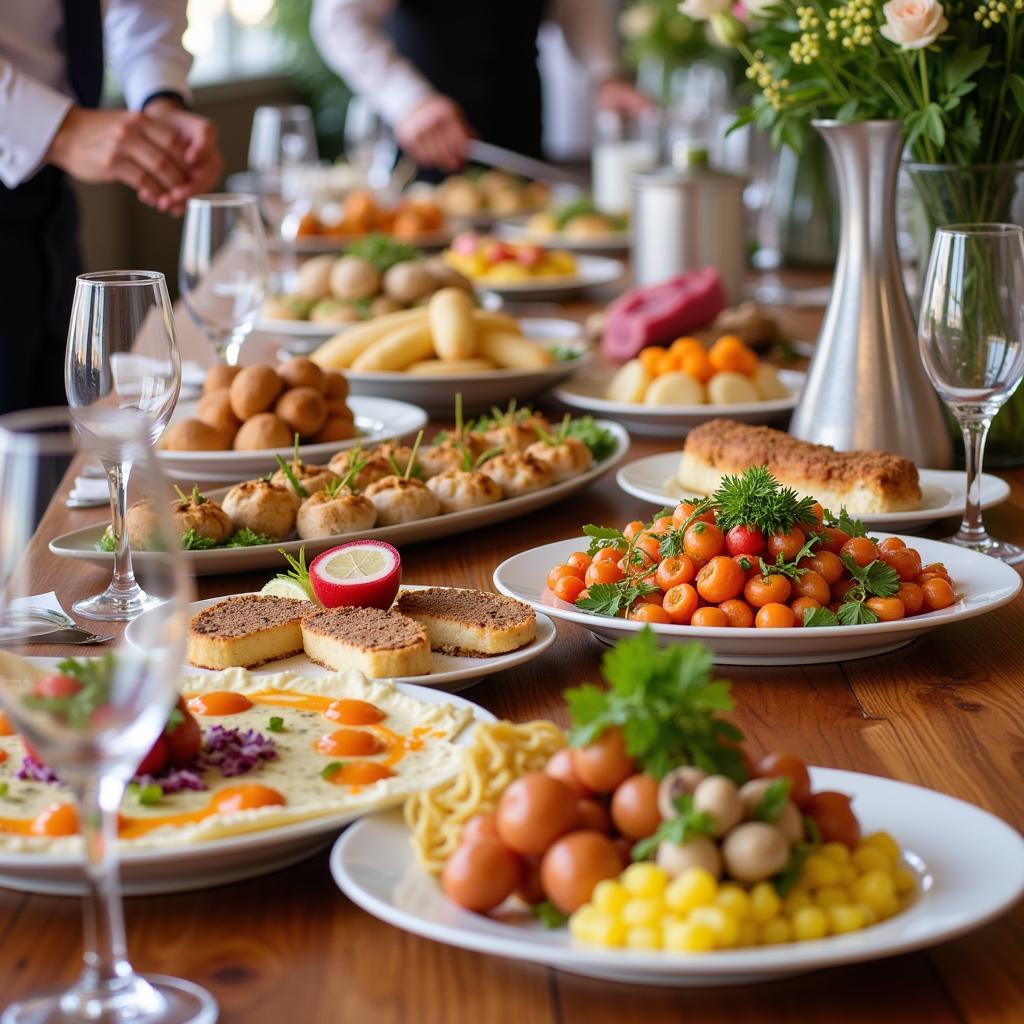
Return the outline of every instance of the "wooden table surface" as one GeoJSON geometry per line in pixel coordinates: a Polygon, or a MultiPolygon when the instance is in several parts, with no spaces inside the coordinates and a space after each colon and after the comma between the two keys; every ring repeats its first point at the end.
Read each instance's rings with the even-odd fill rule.
{"type": "MultiPolygon", "coordinates": [[[[404,1024],[595,1024],[694,1022],[701,1024],[863,1024],[1020,1024],[1024,1019],[1024,906],[974,934],[925,952],[758,986],[675,990],[605,983],[454,949],[411,936],[378,921],[352,904],[334,887],[325,851],[294,867],[250,881],[192,893],[129,899],[126,910],[132,960],[139,969],[188,977],[213,991],[229,1024],[334,1024],[341,1021],[404,1024]]],[[[862,661],[799,667],[723,668],[737,702],[735,718],[754,748],[797,752],[813,764],[864,771],[922,785],[971,801],[1024,830],[1024,597],[990,615],[937,631],[898,652],[862,661]]],[[[577,534],[584,521],[619,523],[651,514],[650,506],[625,495],[608,476],[571,500],[504,526],[403,549],[404,580],[491,589],[491,572],[501,560],[525,548],[577,534]]],[[[0,1005],[42,987],[70,982],[78,970],[81,949],[77,901],[0,890],[0,1005]]],[[[479,684],[466,695],[500,716],[521,720],[544,716],[565,724],[562,689],[598,678],[602,647],[581,627],[559,622],[557,643],[541,658],[479,684]]],[[[64,605],[106,584],[102,570],[52,558],[52,581],[64,605]]],[[[1009,473],[1011,500],[986,516],[993,533],[1024,544],[1024,471],[1009,473]]],[[[41,524],[35,557],[50,559],[44,539],[103,518],[104,512],[69,512],[57,501],[41,524]]],[[[200,598],[259,588],[267,574],[199,578],[200,598]]],[[[794,334],[810,337],[820,311],[800,311],[787,317],[794,334]]],[[[179,322],[185,353],[208,355],[183,316],[179,322]]],[[[678,448],[678,443],[637,440],[629,458],[678,448]]],[[[253,338],[248,358],[267,353],[267,339],[253,338]]],[[[929,532],[939,537],[956,524],[945,522],[929,532]]]]}

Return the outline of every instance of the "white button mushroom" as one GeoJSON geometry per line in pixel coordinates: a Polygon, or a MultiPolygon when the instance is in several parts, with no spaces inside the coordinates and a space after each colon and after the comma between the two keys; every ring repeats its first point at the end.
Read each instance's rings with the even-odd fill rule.
{"type": "MultiPolygon", "coordinates": [[[[743,820],[751,820],[755,818],[755,813],[766,792],[777,779],[769,778],[759,778],[747,782],[740,788],[739,793],[744,809],[743,820]]],[[[795,842],[801,841],[804,836],[803,820],[798,809],[792,801],[787,799],[783,805],[778,817],[772,823],[778,826],[790,841],[795,842]]]]}
{"type": "Polygon", "coordinates": [[[669,876],[674,877],[691,868],[704,868],[717,878],[721,877],[722,861],[717,844],[707,837],[699,835],[691,838],[681,845],[664,841],[659,844],[656,856],[656,862],[669,876]]]}
{"type": "Polygon", "coordinates": [[[756,883],[769,878],[785,868],[790,856],[790,843],[778,827],[762,822],[747,822],[733,829],[725,838],[722,844],[722,854],[727,872],[735,880],[748,883],[756,883]]]}
{"type": "Polygon", "coordinates": [[[714,835],[719,837],[725,834],[743,819],[743,805],[736,785],[726,776],[716,775],[707,777],[694,789],[693,800],[695,810],[709,814],[715,823],[714,835]]]}
{"type": "Polygon", "coordinates": [[[693,793],[699,783],[703,781],[707,776],[705,772],[695,766],[686,766],[675,769],[667,774],[660,782],[657,799],[658,809],[663,819],[675,818],[679,814],[674,802],[681,796],[693,793]]]}

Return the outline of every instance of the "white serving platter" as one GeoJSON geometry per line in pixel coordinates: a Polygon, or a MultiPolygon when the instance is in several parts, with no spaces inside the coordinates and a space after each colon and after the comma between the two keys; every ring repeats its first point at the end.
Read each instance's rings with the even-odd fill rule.
{"type": "Polygon", "coordinates": [[[530,299],[551,300],[571,297],[589,289],[614,283],[624,276],[626,269],[622,261],[607,257],[590,255],[576,255],[576,273],[545,277],[538,276],[516,281],[504,281],[488,278],[474,278],[474,286],[490,290],[509,300],[521,301],[530,299]]]}

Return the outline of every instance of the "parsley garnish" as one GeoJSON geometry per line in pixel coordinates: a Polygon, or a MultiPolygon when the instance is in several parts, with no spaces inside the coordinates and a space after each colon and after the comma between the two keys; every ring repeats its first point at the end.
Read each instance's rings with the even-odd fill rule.
{"type": "Polygon", "coordinates": [[[799,566],[799,562],[812,554],[815,546],[821,542],[820,534],[810,532],[805,542],[795,557],[788,562],[780,552],[777,556],[774,563],[766,563],[762,557],[758,558],[762,576],[783,575],[792,580],[797,581],[808,570],[799,566]]]}
{"type": "Polygon", "coordinates": [[[203,536],[196,531],[194,527],[190,527],[189,529],[182,533],[180,542],[182,550],[205,550],[219,546],[218,542],[213,538],[203,536]]]}
{"type": "Polygon", "coordinates": [[[617,445],[615,435],[605,428],[598,425],[591,415],[570,420],[566,430],[566,436],[576,437],[584,443],[590,450],[595,462],[599,463],[610,457],[616,451],[617,445]]]}
{"type": "Polygon", "coordinates": [[[766,466],[752,467],[739,476],[726,475],[711,498],[717,511],[717,524],[723,532],[740,525],[756,526],[767,536],[773,533],[789,533],[795,525],[816,524],[817,518],[813,510],[814,499],[810,497],[799,497],[794,489],[781,486],[766,466]]]}
{"type": "Polygon", "coordinates": [[[232,534],[228,539],[225,546],[229,548],[247,547],[264,545],[274,543],[275,538],[265,534],[258,533],[247,527],[243,527],[232,534]]]}
{"type": "Polygon", "coordinates": [[[60,661],[56,667],[59,672],[77,679],[82,687],[75,693],[60,697],[47,697],[31,694],[21,698],[24,705],[32,710],[43,711],[64,719],[70,728],[81,729],[88,727],[94,712],[108,702],[110,688],[117,663],[111,651],[98,658],[81,660],[70,658],[60,661]]]}
{"type": "Polygon", "coordinates": [[[269,720],[267,726],[268,731],[279,733],[284,732],[284,725],[283,718],[279,716],[272,716],[269,720]]]}
{"type": "Polygon", "coordinates": [[[288,572],[277,574],[274,579],[286,580],[296,582],[300,585],[314,604],[319,604],[314,594],[305,560],[305,549],[304,546],[300,548],[298,560],[282,549],[278,549],[279,553],[285,558],[291,568],[288,572]]]}
{"type": "Polygon", "coordinates": [[[543,925],[547,929],[551,930],[559,928],[566,924],[568,917],[560,912],[550,901],[545,901],[535,905],[531,909],[533,914],[543,925]]]}
{"type": "Polygon", "coordinates": [[[754,809],[752,816],[754,820],[770,823],[775,823],[782,813],[788,800],[792,781],[786,777],[779,777],[774,779],[765,790],[754,809]]]}
{"type": "Polygon", "coordinates": [[[331,762],[321,770],[320,774],[323,779],[330,781],[336,773],[343,769],[345,765],[345,762],[331,762]]]}
{"type": "Polygon", "coordinates": [[[551,347],[547,350],[555,362],[561,363],[570,362],[580,358],[582,354],[580,350],[564,346],[556,346],[551,347]]]}
{"type": "Polygon", "coordinates": [[[825,525],[839,530],[853,537],[866,536],[867,530],[863,522],[850,516],[844,505],[837,516],[827,509],[823,511],[823,521],[825,525]]]}
{"type": "Polygon", "coordinates": [[[627,576],[621,580],[611,584],[594,584],[587,589],[588,596],[578,599],[575,603],[578,608],[601,615],[614,617],[630,609],[643,596],[656,592],[659,588],[639,578],[627,576]]]}
{"type": "Polygon", "coordinates": [[[373,264],[382,274],[398,263],[417,259],[422,255],[421,251],[411,245],[397,241],[388,235],[378,234],[371,234],[350,244],[345,251],[348,255],[357,256],[373,264]]]}
{"type": "Polygon", "coordinates": [[[147,806],[152,806],[157,805],[162,801],[164,794],[161,786],[156,783],[150,783],[143,786],[136,783],[130,783],[127,790],[134,795],[140,805],[147,806]]]}
{"type": "Polygon", "coordinates": [[[107,526],[104,531],[101,537],[96,543],[97,550],[108,552],[115,552],[117,545],[117,539],[112,530],[111,526],[107,526]]]}
{"type": "Polygon", "coordinates": [[[638,842],[632,847],[631,856],[634,861],[648,859],[655,854],[662,841],[680,846],[695,836],[713,836],[715,827],[715,820],[709,813],[697,811],[694,807],[692,794],[683,793],[673,801],[678,813],[676,817],[663,820],[652,835],[638,842]]]}
{"type": "Polygon", "coordinates": [[[830,609],[826,607],[818,607],[810,610],[803,616],[803,626],[807,628],[837,626],[841,624],[837,615],[830,609]]]}
{"type": "Polygon", "coordinates": [[[629,548],[629,542],[623,533],[618,529],[590,524],[583,526],[583,533],[592,539],[586,553],[592,557],[604,548],[615,547],[629,548]]]}

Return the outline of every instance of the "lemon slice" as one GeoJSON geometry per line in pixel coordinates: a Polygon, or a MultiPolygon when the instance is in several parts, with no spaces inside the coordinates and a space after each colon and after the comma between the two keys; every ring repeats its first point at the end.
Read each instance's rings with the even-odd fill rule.
{"type": "Polygon", "coordinates": [[[348,581],[377,578],[392,569],[394,560],[386,551],[375,546],[354,545],[339,552],[324,562],[321,569],[324,575],[339,581],[348,581]]]}
{"type": "Polygon", "coordinates": [[[298,582],[289,578],[277,577],[267,582],[259,592],[264,595],[309,601],[310,597],[305,588],[298,582]]]}

